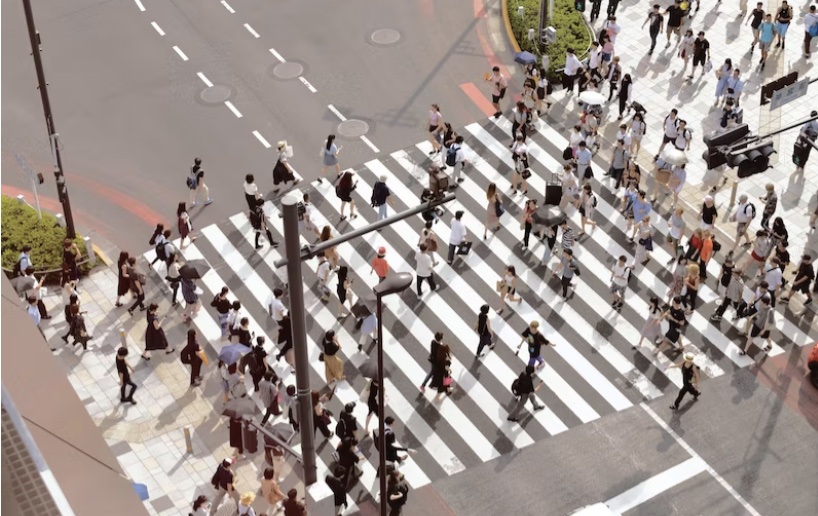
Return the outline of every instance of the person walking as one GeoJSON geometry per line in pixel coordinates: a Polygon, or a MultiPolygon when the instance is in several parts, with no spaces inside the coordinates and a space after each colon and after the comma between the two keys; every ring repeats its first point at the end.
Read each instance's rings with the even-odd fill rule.
{"type": "Polygon", "coordinates": [[[187,330],[187,345],[181,350],[180,355],[181,363],[191,366],[190,381],[190,387],[200,386],[202,380],[201,371],[201,367],[204,362],[202,357],[204,352],[197,340],[197,333],[195,329],[191,328],[187,330]]]}
{"type": "Polygon", "coordinates": [[[730,218],[730,222],[736,222],[736,237],[731,251],[735,251],[740,244],[742,240],[746,240],[745,246],[751,245],[751,240],[747,234],[747,230],[750,223],[756,215],[756,210],[754,205],[748,202],[748,198],[747,194],[740,194],[739,201],[736,210],[730,218]]]}
{"type": "Polygon", "coordinates": [[[682,302],[685,308],[685,313],[689,315],[694,311],[696,302],[701,281],[700,274],[700,266],[695,263],[690,263],[687,267],[687,274],[684,280],[684,292],[682,298],[682,302]]]}
{"type": "Polygon", "coordinates": [[[444,125],[443,119],[438,104],[432,104],[427,116],[427,127],[428,139],[432,145],[432,151],[429,152],[429,156],[433,156],[441,151],[444,125]]]}
{"type": "MultiPolygon", "coordinates": [[[[609,83],[609,96],[608,100],[609,102],[613,99],[614,93],[619,87],[619,83],[622,77],[622,69],[620,63],[620,57],[615,55],[612,59],[611,64],[607,70],[606,79],[609,83]]],[[[628,92],[625,92],[625,98],[628,99],[628,92]]],[[[620,100],[620,104],[622,104],[622,100],[620,100]]]]}
{"type": "Polygon", "coordinates": [[[434,402],[439,402],[442,394],[450,395],[453,391],[452,384],[451,369],[450,371],[452,353],[451,349],[447,343],[441,343],[432,361],[432,377],[430,387],[437,389],[437,393],[433,399],[434,402]]]}
{"type": "Polygon", "coordinates": [[[627,165],[630,155],[625,146],[624,140],[618,139],[613,150],[611,166],[608,173],[615,181],[614,185],[614,189],[618,190],[621,186],[623,173],[627,165]]]}
{"type": "Polygon", "coordinates": [[[225,496],[230,496],[235,502],[237,506],[240,502],[240,498],[235,486],[235,478],[232,469],[233,459],[224,459],[219,465],[211,480],[211,484],[216,491],[216,494],[211,505],[211,516],[216,514],[225,496]]]}
{"type": "Polygon", "coordinates": [[[245,177],[245,181],[243,186],[245,195],[245,198],[248,205],[248,209],[252,211],[256,208],[257,200],[262,199],[262,195],[260,193],[253,174],[247,174],[245,177]]]}
{"type": "Polygon", "coordinates": [[[511,134],[512,144],[508,145],[511,148],[520,135],[524,143],[527,136],[527,123],[529,114],[524,102],[521,100],[516,103],[516,107],[512,112],[512,123],[511,134]]]}
{"type": "Polygon", "coordinates": [[[592,5],[590,15],[590,20],[592,24],[599,16],[601,8],[602,0],[590,0],[592,5]]]}
{"type": "Polygon", "coordinates": [[[542,410],[545,406],[537,402],[536,393],[542,386],[545,382],[541,381],[536,387],[533,384],[533,377],[536,370],[533,365],[527,365],[525,369],[513,383],[512,388],[513,393],[517,397],[515,405],[507,417],[507,421],[519,422],[519,415],[525,408],[525,404],[530,401],[535,411],[542,410]]]}
{"type": "Polygon", "coordinates": [[[131,374],[133,371],[133,367],[127,363],[126,358],[128,355],[128,350],[125,346],[118,348],[116,356],[115,363],[120,385],[120,403],[128,402],[134,405],[137,403],[133,398],[134,393],[138,386],[131,380],[131,374]],[[126,387],[130,385],[130,392],[126,396],[126,387]]]}
{"type": "Polygon", "coordinates": [[[491,86],[492,104],[495,110],[494,117],[496,119],[500,117],[502,113],[499,102],[504,98],[508,85],[507,80],[500,71],[499,66],[493,66],[491,74],[486,74],[486,80],[491,82],[491,86]]]}
{"type": "MultiPolygon", "coordinates": [[[[368,412],[365,421],[364,436],[369,435],[369,425],[373,415],[377,419],[380,413],[379,395],[380,387],[377,378],[372,378],[366,387],[368,412]]],[[[391,419],[388,416],[385,421],[391,419]]]]}
{"type": "Polygon", "coordinates": [[[452,264],[458,247],[467,242],[466,238],[467,234],[466,228],[462,221],[462,218],[465,212],[461,210],[455,211],[455,217],[451,224],[451,228],[449,240],[447,262],[450,266],[452,264]]]}
{"type": "Polygon", "coordinates": [[[631,229],[631,223],[632,225],[632,233],[629,242],[634,244],[636,235],[639,230],[641,224],[645,218],[649,218],[652,211],[652,206],[646,198],[646,192],[643,190],[639,190],[634,201],[631,204],[631,209],[633,216],[632,220],[628,220],[629,225],[627,229],[631,229]]]}
{"type": "Polygon", "coordinates": [[[255,501],[256,495],[254,492],[247,492],[241,495],[239,503],[237,507],[238,515],[241,516],[256,516],[255,510],[252,506],[253,502],[255,501]]]}
{"type": "MultiPolygon", "coordinates": [[[[80,301],[77,293],[68,289],[64,289],[63,295],[64,301],[64,313],[67,325],[68,325],[68,330],[65,334],[61,336],[62,339],[67,345],[69,337],[74,335],[72,329],[72,325],[75,314],[71,312],[71,307],[75,305],[77,306],[77,312],[80,312],[80,301]]],[[[70,286],[72,283],[67,283],[66,287],[70,286]]]]}
{"type": "Polygon", "coordinates": [[[703,78],[707,68],[708,68],[707,64],[710,60],[710,43],[705,37],[705,31],[699,31],[693,47],[693,58],[691,74],[686,79],[691,80],[694,78],[696,67],[700,65],[702,66],[702,70],[700,78],[703,78]]]}
{"type": "Polygon", "coordinates": [[[371,274],[376,273],[379,279],[379,283],[385,280],[389,273],[389,266],[387,261],[385,258],[386,248],[382,246],[378,248],[377,255],[373,260],[371,264],[372,265],[371,274]]]}
{"type": "Polygon", "coordinates": [[[803,15],[803,25],[805,30],[804,45],[804,57],[808,59],[811,57],[810,47],[812,38],[815,36],[816,26],[818,26],[818,14],[816,5],[814,4],[810,6],[809,11],[803,15]]]}
{"type": "Polygon", "coordinates": [[[355,210],[355,203],[352,197],[352,193],[357,187],[357,182],[353,182],[353,175],[351,171],[345,171],[342,175],[336,187],[336,196],[341,200],[340,213],[340,220],[343,221],[347,218],[344,214],[346,206],[349,203],[350,211],[349,219],[353,219],[357,217],[355,210]]]}
{"type": "Polygon", "coordinates": [[[633,81],[630,74],[626,74],[625,73],[619,86],[618,97],[618,103],[619,113],[618,120],[623,120],[623,114],[627,106],[631,105],[633,93],[633,81]]]}
{"type": "Polygon", "coordinates": [[[63,262],[62,266],[63,272],[61,283],[68,281],[79,281],[79,275],[78,262],[81,258],[81,254],[77,245],[73,240],[66,238],[63,243],[63,262]]]}
{"type": "MultiPolygon", "coordinates": [[[[335,246],[324,249],[324,254],[328,261],[330,262],[332,270],[336,270],[340,261],[340,256],[335,246]]],[[[319,238],[319,243],[327,242],[333,238],[332,231],[332,227],[329,225],[325,225],[321,231],[319,238]]]]}
{"type": "Polygon", "coordinates": [[[684,12],[681,8],[681,0],[674,0],[674,4],[670,6],[665,10],[665,14],[668,15],[667,28],[666,34],[667,38],[666,49],[670,47],[671,43],[670,42],[671,34],[676,34],[678,44],[681,34],[681,26],[683,23],[684,12]]]}
{"type": "Polygon", "coordinates": [[[162,325],[164,321],[165,317],[159,318],[157,314],[158,308],[158,304],[152,303],[148,306],[147,315],[147,327],[145,335],[145,350],[141,356],[144,360],[150,360],[150,351],[162,349],[166,350],[166,354],[174,353],[174,348],[170,348],[162,325]]]}
{"type": "Polygon", "coordinates": [[[765,203],[762,214],[761,227],[766,230],[769,230],[769,221],[772,217],[777,209],[778,197],[775,191],[775,185],[772,183],[767,183],[765,187],[766,195],[761,197],[760,200],[765,203]]]}
{"type": "Polygon", "coordinates": [[[523,135],[518,135],[511,147],[513,165],[512,178],[512,190],[511,195],[516,195],[520,189],[523,195],[526,195],[528,186],[526,177],[530,175],[528,152],[528,148],[523,139],[523,135]]]}
{"type": "Polygon", "coordinates": [[[230,334],[228,323],[229,314],[233,303],[227,298],[229,291],[228,286],[224,286],[211,302],[210,306],[216,308],[218,321],[221,332],[221,337],[222,341],[227,340],[230,334]]]}
{"type": "Polygon", "coordinates": [[[641,348],[643,340],[648,339],[652,344],[656,345],[662,336],[661,325],[662,308],[660,299],[656,296],[651,296],[648,305],[648,314],[644,324],[640,333],[640,340],[631,349],[641,348]]]}
{"type": "Polygon", "coordinates": [[[266,424],[272,414],[276,416],[281,415],[281,409],[278,403],[278,398],[279,394],[278,387],[279,379],[275,372],[268,369],[263,373],[263,377],[259,383],[259,390],[258,388],[259,397],[265,410],[261,423],[262,426],[266,424]]]}
{"type": "Polygon", "coordinates": [[[650,10],[645,21],[642,23],[642,28],[649,23],[649,33],[651,41],[651,45],[649,50],[648,55],[652,55],[656,45],[656,40],[658,36],[662,31],[664,27],[664,18],[660,12],[660,4],[654,4],[652,10],[650,10]]]}
{"type": "Polygon", "coordinates": [[[497,190],[495,183],[490,183],[487,188],[486,193],[487,202],[486,209],[486,220],[484,230],[483,239],[486,240],[488,231],[490,228],[494,234],[501,228],[499,217],[504,211],[501,198],[497,190]]]}
{"type": "Polygon", "coordinates": [[[185,248],[185,242],[191,243],[195,241],[196,237],[192,234],[193,228],[185,203],[181,201],[177,208],[177,224],[180,236],[180,247],[185,248]]]}
{"type": "Polygon", "coordinates": [[[760,26],[765,17],[764,4],[763,2],[758,2],[756,8],[752,10],[745,21],[745,25],[750,24],[753,35],[753,41],[751,45],[751,53],[755,50],[755,45],[759,43],[760,26]]]}
{"type": "Polygon", "coordinates": [[[536,365],[537,370],[546,365],[541,353],[542,346],[550,346],[555,347],[556,344],[549,341],[539,330],[540,322],[535,320],[530,322],[529,326],[522,332],[522,339],[516,348],[515,355],[519,353],[523,343],[527,344],[529,355],[528,367],[536,365]]]}
{"type": "Polygon", "coordinates": [[[742,314],[742,300],[744,288],[744,283],[741,276],[741,271],[734,267],[730,273],[728,285],[721,303],[710,317],[711,321],[721,321],[727,308],[732,304],[736,311],[733,320],[737,320],[742,314]]]}
{"type": "Polygon", "coordinates": [[[284,184],[285,188],[291,188],[300,182],[300,179],[295,177],[295,172],[288,160],[292,155],[292,150],[288,145],[286,140],[277,142],[277,159],[272,172],[274,186],[273,193],[278,194],[281,188],[279,185],[284,184]]]}
{"type": "Polygon", "coordinates": [[[774,38],[775,32],[775,26],[774,26],[771,14],[767,13],[764,18],[759,27],[759,46],[761,53],[761,58],[759,62],[762,71],[764,70],[768,54],[774,38]]]}
{"type": "Polygon", "coordinates": [[[211,508],[211,504],[208,500],[207,496],[199,495],[195,500],[192,506],[193,511],[189,516],[208,516],[211,508]]]}
{"type": "MultiPolygon", "coordinates": [[[[738,107],[744,86],[744,81],[741,80],[741,71],[737,67],[728,78],[727,77],[724,95],[724,101],[727,108],[733,106],[738,107]]],[[[728,110],[727,112],[729,117],[733,110],[728,110]]],[[[725,125],[722,127],[726,127],[726,123],[725,125]]]]}
{"type": "Polygon", "coordinates": [[[497,312],[498,315],[502,314],[506,306],[506,298],[511,302],[515,302],[520,303],[523,299],[519,296],[515,296],[517,283],[517,278],[515,266],[507,265],[501,278],[497,283],[497,288],[500,298],[500,308],[497,312]]]}
{"type": "Polygon", "coordinates": [[[677,260],[682,251],[681,241],[684,236],[686,229],[686,223],[683,218],[684,208],[680,206],[677,206],[670,218],[668,233],[666,237],[666,241],[671,250],[671,259],[666,263],[669,265],[677,260]]]}
{"type": "Polygon", "coordinates": [[[762,229],[757,231],[755,240],[752,245],[752,250],[749,257],[746,259],[741,267],[742,273],[750,278],[754,278],[760,269],[762,269],[768,258],[772,249],[772,241],[767,230],[762,229]]]}
{"type": "Polygon", "coordinates": [[[121,251],[117,260],[118,281],[117,282],[117,295],[114,307],[120,307],[125,306],[121,302],[121,298],[130,292],[130,282],[127,273],[129,254],[127,251],[121,251]]]}
{"type": "Polygon", "coordinates": [[[189,205],[192,208],[198,205],[198,199],[200,192],[205,199],[204,206],[209,205],[214,201],[210,196],[208,187],[204,181],[204,171],[201,166],[202,160],[198,156],[194,160],[194,164],[191,168],[189,176],[187,179],[187,185],[190,192],[189,195],[189,205]]]}
{"type": "Polygon", "coordinates": [[[330,330],[325,333],[323,340],[323,359],[325,366],[325,375],[328,386],[337,381],[342,381],[346,379],[344,372],[344,365],[338,354],[341,349],[337,336],[334,330],[330,330]]]}
{"type": "Polygon", "coordinates": [[[612,296],[612,300],[611,307],[615,310],[620,311],[624,303],[624,296],[627,286],[630,273],[630,269],[626,264],[627,259],[625,255],[621,255],[611,268],[611,284],[610,289],[612,296]]]}
{"type": "Polygon", "coordinates": [[[126,268],[126,276],[130,284],[130,290],[132,295],[135,299],[133,304],[128,310],[129,315],[132,315],[137,306],[143,311],[148,310],[144,303],[145,298],[144,285],[145,276],[136,268],[136,257],[132,256],[128,258],[126,268]]]}
{"type": "MultiPolygon", "coordinates": [[[[70,305],[69,309],[71,316],[71,321],[69,331],[74,340],[72,345],[81,344],[84,350],[87,350],[87,343],[94,337],[88,334],[84,316],[85,312],[80,311],[80,308],[78,303],[70,305]]],[[[65,340],[67,343],[67,337],[65,340]]]]}
{"type": "Polygon", "coordinates": [[[812,303],[813,299],[810,290],[810,283],[814,281],[815,277],[815,271],[813,265],[811,254],[804,254],[801,259],[795,276],[793,280],[788,294],[785,295],[780,298],[781,303],[788,303],[795,293],[800,293],[805,295],[804,307],[812,303]]]}
{"type": "Polygon", "coordinates": [[[169,283],[169,287],[171,288],[172,296],[172,307],[178,306],[177,295],[182,279],[180,273],[181,265],[178,260],[178,253],[174,253],[169,262],[166,279],[169,283]]]}
{"type": "Polygon", "coordinates": [[[388,505],[390,508],[389,516],[400,516],[408,500],[409,487],[402,473],[396,469],[390,473],[387,487],[388,505]]]}
{"type": "Polygon", "coordinates": [[[574,90],[574,84],[577,78],[584,70],[583,66],[575,54],[575,50],[569,46],[566,50],[566,57],[563,75],[563,87],[567,90],[566,94],[572,94],[574,90]]]}
{"type": "Polygon", "coordinates": [[[524,250],[527,250],[529,246],[530,235],[533,228],[533,216],[537,210],[537,203],[536,199],[530,199],[526,201],[521,217],[521,227],[524,231],[524,235],[522,241],[522,246],[524,250]]]}
{"type": "Polygon", "coordinates": [[[493,342],[494,334],[490,322],[488,318],[488,314],[490,307],[488,304],[483,304],[480,308],[477,319],[475,330],[477,333],[479,341],[475,359],[482,357],[482,351],[487,345],[489,350],[493,350],[497,344],[493,342]]]}
{"type": "Polygon", "coordinates": [[[579,268],[573,258],[573,252],[570,248],[563,250],[563,255],[560,260],[559,264],[552,274],[552,277],[556,277],[561,273],[562,298],[567,299],[567,292],[569,287],[573,289],[576,287],[572,282],[575,275],[579,276],[579,268]]]}
{"type": "Polygon", "coordinates": [[[751,317],[750,322],[752,323],[745,344],[739,351],[739,355],[746,355],[748,348],[755,338],[760,336],[761,338],[766,340],[766,344],[761,350],[767,352],[772,349],[772,345],[770,341],[770,332],[775,326],[774,316],[775,312],[771,305],[771,300],[769,296],[765,295],[760,300],[759,306],[754,309],[754,313],[751,317]]]}
{"type": "Polygon", "coordinates": [[[282,506],[284,510],[284,516],[307,516],[307,512],[303,497],[301,500],[297,500],[298,494],[297,488],[291,488],[287,494],[287,498],[283,501],[282,506]]]}
{"type": "Polygon", "coordinates": [[[353,290],[352,292],[353,279],[348,276],[348,267],[343,265],[338,268],[337,275],[337,281],[336,292],[340,303],[336,318],[340,320],[352,313],[353,304],[353,290]],[[344,308],[348,301],[349,309],[344,308]]]}
{"type": "Polygon", "coordinates": [[[386,184],[387,176],[382,175],[372,188],[371,206],[378,209],[378,216],[377,220],[384,220],[388,217],[387,206],[390,205],[394,206],[392,199],[392,195],[390,190],[386,184]]]}
{"type": "Polygon", "coordinates": [[[785,42],[786,34],[793,16],[792,7],[788,5],[787,1],[783,0],[777,12],[775,19],[776,24],[775,29],[778,39],[778,41],[775,46],[783,50],[785,47],[785,42]]]}
{"type": "Polygon", "coordinates": [[[256,202],[256,207],[249,212],[248,217],[255,234],[255,249],[257,250],[261,249],[260,238],[263,233],[266,237],[271,247],[275,248],[279,246],[279,242],[275,241],[269,228],[266,214],[263,208],[265,201],[259,198],[256,202]]]}
{"type": "Polygon", "coordinates": [[[660,320],[667,320],[669,324],[669,329],[665,334],[661,344],[654,351],[654,355],[658,355],[664,347],[671,345],[678,351],[682,351],[684,347],[680,330],[687,324],[685,316],[685,311],[682,305],[682,298],[677,296],[672,299],[672,305],[662,313],[660,320]]]}
{"type": "Polygon", "coordinates": [[[597,203],[597,197],[593,192],[591,184],[587,183],[583,186],[579,204],[579,211],[581,218],[581,229],[577,236],[577,240],[586,234],[585,228],[587,224],[591,224],[593,230],[597,229],[597,224],[593,219],[597,203]]]}
{"type": "Polygon", "coordinates": [[[181,284],[182,296],[185,301],[187,306],[182,315],[183,321],[184,323],[189,325],[194,317],[198,314],[202,304],[197,291],[199,289],[195,284],[195,280],[187,278],[181,278],[181,284]]]}
{"type": "Polygon", "coordinates": [[[699,255],[699,274],[701,282],[706,282],[706,268],[713,256],[715,252],[714,247],[715,247],[715,243],[712,237],[712,233],[708,230],[704,230],[702,233],[702,246],[699,255]]]}
{"type": "MultiPolygon", "coordinates": [[[[428,358],[429,363],[433,363],[435,358],[438,354],[438,350],[442,344],[442,340],[445,335],[441,332],[436,332],[430,345],[430,352],[428,358]]],[[[434,374],[434,368],[432,365],[429,372],[422,382],[420,386],[420,391],[425,392],[426,387],[427,383],[431,380],[434,374]]]]}
{"type": "Polygon", "coordinates": [[[678,110],[673,108],[664,120],[663,124],[664,130],[664,134],[662,143],[657,153],[654,157],[654,160],[658,160],[664,148],[667,143],[675,141],[677,137],[679,125],[678,110]]]}
{"type": "Polygon", "coordinates": [[[428,252],[428,248],[426,244],[422,242],[415,254],[416,266],[416,289],[418,297],[422,297],[422,285],[424,281],[428,282],[431,291],[436,291],[437,287],[434,276],[433,267],[434,266],[433,259],[428,252]]]}
{"type": "Polygon", "coordinates": [[[317,390],[311,390],[311,400],[313,412],[314,431],[320,429],[325,438],[328,440],[334,436],[333,432],[329,430],[329,425],[331,421],[331,417],[323,402],[329,401],[329,396],[320,394],[317,390]]]}
{"type": "Polygon", "coordinates": [[[322,157],[322,167],[318,179],[319,185],[323,182],[322,177],[325,177],[326,171],[328,167],[333,167],[336,172],[336,180],[339,179],[342,173],[338,160],[338,155],[341,149],[334,142],[336,137],[333,133],[327,136],[324,147],[320,150],[320,157],[322,157]]]}
{"type": "Polygon", "coordinates": [[[716,69],[715,73],[717,78],[717,82],[715,92],[715,101],[713,105],[714,107],[724,102],[724,96],[726,92],[727,82],[731,76],[733,68],[732,61],[730,58],[726,58],[723,64],[716,69]]]}
{"type": "Polygon", "coordinates": [[[326,256],[321,255],[317,258],[319,260],[316,273],[317,277],[317,283],[319,291],[321,294],[320,300],[326,303],[330,299],[331,292],[328,286],[331,272],[330,264],[326,257],[326,256]]]}
{"type": "Polygon", "coordinates": [[[275,478],[275,471],[272,467],[264,468],[263,477],[261,480],[261,494],[268,506],[264,514],[268,516],[278,513],[281,509],[281,503],[285,497],[278,484],[275,478]]]}
{"type": "Polygon", "coordinates": [[[671,364],[668,368],[680,368],[682,372],[683,385],[677,397],[674,402],[669,408],[677,411],[682,400],[687,393],[691,393],[694,397],[694,401],[697,401],[701,393],[697,388],[700,377],[700,369],[694,362],[694,355],[690,353],[686,353],[683,358],[683,362],[671,364]]]}

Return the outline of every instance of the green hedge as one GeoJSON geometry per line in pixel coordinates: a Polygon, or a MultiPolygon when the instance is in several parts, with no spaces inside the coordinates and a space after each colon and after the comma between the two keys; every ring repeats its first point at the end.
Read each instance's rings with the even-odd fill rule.
{"type": "MultiPolygon", "coordinates": [[[[584,58],[591,41],[592,36],[588,29],[582,13],[576,11],[573,0],[554,0],[555,11],[552,25],[557,29],[557,41],[547,47],[550,68],[548,72],[549,79],[553,81],[558,77],[557,70],[564,68],[566,51],[568,47],[574,48],[580,61],[584,58]]],[[[522,50],[531,52],[539,56],[543,54],[540,48],[539,39],[531,42],[528,38],[528,31],[531,27],[537,31],[539,24],[540,0],[508,0],[508,14],[514,35],[522,50]],[[517,15],[518,5],[525,8],[523,18],[517,15]]]]}
{"type": "MultiPolygon", "coordinates": [[[[62,264],[63,242],[66,236],[66,231],[58,223],[56,218],[53,214],[42,212],[42,221],[38,217],[36,209],[20,202],[13,198],[2,195],[2,216],[0,226],[0,237],[2,252],[2,268],[6,271],[11,271],[16,264],[21,248],[26,244],[32,247],[31,256],[37,270],[47,270],[60,269],[62,264]]],[[[77,236],[75,240],[82,254],[82,259],[88,258],[82,237],[77,236]]],[[[92,267],[86,263],[79,266],[81,275],[87,273],[92,267]]],[[[60,273],[49,275],[48,282],[59,282],[60,273]]]]}

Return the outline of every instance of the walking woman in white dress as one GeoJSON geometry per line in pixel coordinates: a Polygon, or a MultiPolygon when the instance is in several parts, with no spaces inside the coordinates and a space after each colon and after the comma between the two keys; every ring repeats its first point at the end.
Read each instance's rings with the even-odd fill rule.
{"type": "Polygon", "coordinates": [[[317,182],[322,183],[322,178],[325,177],[326,171],[328,167],[334,167],[336,172],[336,180],[339,179],[342,173],[337,156],[341,149],[334,143],[336,136],[333,134],[329,134],[327,138],[325,145],[320,154],[323,160],[323,164],[317,182]]]}

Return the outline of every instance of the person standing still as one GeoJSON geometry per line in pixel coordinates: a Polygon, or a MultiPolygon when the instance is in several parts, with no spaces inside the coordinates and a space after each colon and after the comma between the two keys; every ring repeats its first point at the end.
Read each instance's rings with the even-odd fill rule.
{"type": "Polygon", "coordinates": [[[491,91],[492,97],[492,104],[495,110],[494,117],[496,119],[500,117],[502,113],[499,102],[504,98],[508,84],[507,80],[500,72],[499,66],[493,66],[491,74],[487,74],[486,80],[491,81],[492,87],[491,91]]]}
{"type": "Polygon", "coordinates": [[[678,410],[683,397],[688,393],[692,393],[695,402],[700,395],[700,391],[696,388],[699,382],[700,376],[700,371],[698,366],[693,362],[694,356],[692,353],[685,354],[681,363],[676,363],[672,364],[667,368],[680,368],[682,372],[683,385],[675,401],[669,408],[673,410],[678,410]]]}
{"type": "Polygon", "coordinates": [[[134,393],[138,386],[132,381],[130,376],[134,369],[127,363],[126,358],[128,355],[128,349],[125,347],[120,347],[117,352],[116,359],[116,369],[118,373],[120,388],[120,403],[128,402],[134,405],[137,403],[133,398],[134,393]],[[130,392],[126,397],[126,386],[130,386],[130,392]]]}
{"type": "Polygon", "coordinates": [[[649,12],[645,22],[643,22],[642,27],[649,23],[649,33],[651,41],[651,45],[649,50],[648,55],[652,55],[656,45],[656,40],[658,36],[662,31],[664,27],[664,18],[660,12],[660,4],[654,4],[653,9],[649,12]]]}

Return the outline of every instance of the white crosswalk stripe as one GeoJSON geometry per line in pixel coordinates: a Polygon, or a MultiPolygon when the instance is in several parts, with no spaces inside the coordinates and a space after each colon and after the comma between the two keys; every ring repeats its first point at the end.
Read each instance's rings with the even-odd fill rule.
{"type": "MultiPolygon", "coordinates": [[[[399,467],[414,488],[516,450],[523,450],[536,441],[676,390],[682,383],[680,370],[667,368],[678,357],[671,352],[655,355],[652,341],[635,350],[631,349],[640,339],[650,294],[665,299],[670,274],[667,249],[657,244],[650,264],[637,270],[625,296],[626,305],[620,314],[610,308],[610,266],[619,255],[633,257],[633,247],[628,245],[622,215],[612,206],[616,196],[595,182],[597,227],[573,247],[583,275],[576,279],[575,296],[563,301],[550,279],[551,269],[537,264],[546,246],[535,239],[527,252],[521,248],[520,212],[525,196],[504,197],[505,212],[500,218],[501,230],[481,241],[488,206],[485,190],[490,181],[496,184],[501,195],[510,190],[510,122],[505,117],[466,126],[464,151],[471,164],[463,173],[455,201],[446,205],[440,222],[433,225],[442,253],[434,270],[439,292],[430,292],[427,284],[421,298],[411,290],[384,299],[384,351],[388,374],[385,384],[386,412],[395,418],[399,440],[418,451],[399,467]],[[529,359],[514,352],[529,321],[538,320],[544,333],[557,347],[545,349],[546,366],[537,372],[545,388],[536,394],[543,407],[520,425],[505,420],[514,399],[509,388],[529,359]],[[496,310],[500,301],[494,285],[508,264],[517,268],[520,302],[508,302],[503,315],[489,312],[498,347],[477,360],[474,356],[478,339],[473,328],[479,306],[486,303],[496,310]],[[454,395],[437,400],[434,392],[419,393],[418,386],[427,375],[429,343],[437,330],[452,347],[451,368],[456,387],[454,395]],[[451,218],[458,209],[466,212],[463,218],[473,244],[472,251],[449,266],[445,260],[451,218]]],[[[285,285],[285,271],[274,268],[282,253],[266,245],[260,252],[254,249],[255,234],[244,211],[199,231],[198,240],[180,251],[185,260],[206,260],[211,267],[201,278],[203,307],[193,323],[216,354],[224,344],[216,317],[208,302],[226,285],[231,289],[230,299],[239,299],[256,335],[265,335],[268,354],[276,353],[276,327],[267,310],[273,288],[285,285]]],[[[428,184],[429,142],[422,142],[356,168],[359,183],[352,196],[362,213],[358,218],[339,221],[340,202],[329,182],[291,191],[299,197],[308,190],[314,204],[313,221],[320,227],[328,223],[336,233],[366,226],[375,216],[369,205],[373,181],[385,175],[395,203],[390,212],[418,205],[421,191],[428,184]]],[[[336,319],[337,297],[324,304],[315,290],[317,262],[311,259],[303,269],[311,384],[317,389],[325,385],[324,366],[318,359],[322,334],[332,328],[339,336],[347,379],[337,383],[331,410],[338,415],[344,403],[358,401],[353,413],[362,430],[369,410],[360,395],[367,381],[359,371],[371,359],[356,347],[361,336],[351,319],[336,319]]],[[[707,319],[720,295],[703,283],[698,308],[691,316],[685,334],[685,352],[692,352],[705,377],[716,377],[755,362],[751,357],[738,355],[743,323],[716,325],[707,319]]],[[[382,245],[392,271],[414,273],[414,255],[423,221],[414,217],[336,248],[359,296],[378,282],[369,262],[382,245]]],[[[528,181],[528,198],[541,199],[551,173],[561,170],[561,151],[567,139],[541,121],[528,141],[533,175],[528,181]]],[[[802,346],[815,341],[808,328],[778,311],[775,324],[781,333],[769,355],[781,354],[791,344],[802,346]]],[[[357,489],[365,496],[378,497],[377,472],[378,455],[369,436],[360,436],[364,457],[357,489]]],[[[275,200],[266,202],[265,209],[274,238],[282,240],[283,226],[275,200]]],[[[333,465],[330,450],[340,443],[335,435],[324,448],[319,446],[319,480],[333,465]]],[[[269,362],[287,385],[295,382],[288,364],[269,362]]],[[[315,501],[330,497],[331,492],[321,480],[308,490],[315,501]]],[[[655,211],[655,241],[661,242],[669,226],[655,211]]],[[[715,259],[708,266],[711,286],[720,271],[715,259]]],[[[565,213],[573,225],[579,225],[579,214],[571,207],[565,213]]],[[[165,265],[158,263],[155,277],[164,278],[165,265]]],[[[312,233],[301,236],[302,245],[312,243],[312,233]]],[[[594,163],[595,176],[601,180],[603,169],[594,163]]],[[[149,262],[156,256],[153,249],[143,254],[149,262]]],[[[330,286],[332,291],[338,281],[333,275],[330,286]]]]}

